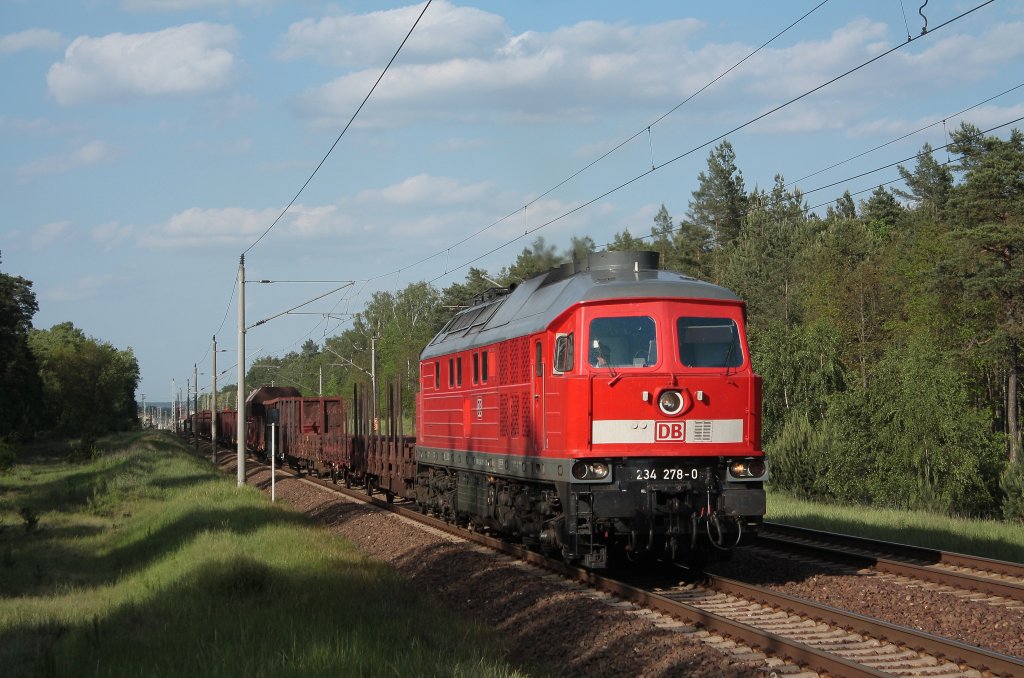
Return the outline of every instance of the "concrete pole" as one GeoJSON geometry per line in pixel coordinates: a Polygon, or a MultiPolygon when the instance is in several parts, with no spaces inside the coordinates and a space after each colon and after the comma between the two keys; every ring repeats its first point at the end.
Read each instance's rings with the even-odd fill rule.
{"type": "Polygon", "coordinates": [[[199,398],[198,373],[197,364],[194,364],[194,373],[193,378],[195,386],[194,401],[195,420],[193,422],[193,426],[194,442],[196,451],[198,454],[199,448],[198,426],[199,412],[199,398]]]}
{"type": "Polygon", "coordinates": [[[212,444],[211,461],[215,466],[218,461],[217,422],[217,344],[215,334],[212,339],[212,375],[211,408],[211,438],[212,444]]]}
{"type": "Polygon", "coordinates": [[[377,380],[376,377],[376,335],[371,335],[371,370],[372,392],[373,401],[372,406],[372,424],[375,434],[379,428],[377,415],[378,409],[377,380]]]}
{"type": "Polygon", "coordinates": [[[244,391],[245,383],[245,283],[244,253],[240,258],[238,274],[239,285],[238,308],[238,358],[237,401],[237,483],[239,487],[245,485],[245,434],[246,428],[245,397],[244,391]]]}

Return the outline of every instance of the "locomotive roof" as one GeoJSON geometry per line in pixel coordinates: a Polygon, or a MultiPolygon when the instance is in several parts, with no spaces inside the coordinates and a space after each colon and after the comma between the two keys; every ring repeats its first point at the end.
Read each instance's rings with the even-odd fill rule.
{"type": "Polygon", "coordinates": [[[524,282],[506,295],[486,300],[458,313],[434,338],[421,353],[421,360],[531,334],[547,328],[559,315],[575,304],[606,300],[641,298],[709,299],[738,302],[739,296],[726,288],[677,273],[657,269],[658,252],[603,252],[593,254],[583,262],[570,262],[524,282]]]}

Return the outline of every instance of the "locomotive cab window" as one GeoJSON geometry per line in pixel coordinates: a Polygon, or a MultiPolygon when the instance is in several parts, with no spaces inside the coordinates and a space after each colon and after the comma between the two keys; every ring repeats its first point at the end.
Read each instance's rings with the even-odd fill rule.
{"type": "Polygon", "coordinates": [[[680,360],[686,367],[729,368],[740,367],[743,363],[743,358],[738,328],[735,322],[728,318],[705,318],[683,317],[677,321],[680,360]]]}
{"type": "Polygon", "coordinates": [[[594,368],[615,367],[651,367],[658,362],[658,348],[654,320],[648,316],[624,316],[619,317],[595,318],[590,322],[588,344],[588,363],[594,368]]]}
{"type": "Polygon", "coordinates": [[[553,363],[553,373],[560,374],[572,371],[574,366],[574,337],[573,333],[557,335],[556,339],[553,363]]]}

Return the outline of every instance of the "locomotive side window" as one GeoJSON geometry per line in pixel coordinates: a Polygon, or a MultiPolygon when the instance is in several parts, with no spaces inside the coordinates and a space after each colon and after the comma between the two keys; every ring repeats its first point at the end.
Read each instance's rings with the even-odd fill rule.
{"type": "Polygon", "coordinates": [[[461,387],[462,384],[462,358],[460,355],[456,360],[456,384],[461,387]]]}
{"type": "Polygon", "coordinates": [[[574,366],[574,333],[561,334],[556,337],[555,350],[553,364],[553,372],[559,374],[572,371],[574,366]]]}
{"type": "Polygon", "coordinates": [[[448,363],[449,370],[448,379],[448,386],[453,387],[455,382],[454,369],[454,360],[451,358],[449,358],[448,363]]]}
{"type": "Polygon", "coordinates": [[[436,390],[440,390],[441,386],[440,371],[441,365],[439,360],[434,363],[435,369],[434,374],[435,378],[434,383],[434,387],[436,390]]]}
{"type": "Polygon", "coordinates": [[[473,384],[479,384],[479,353],[473,353],[473,384]]]}
{"type": "Polygon", "coordinates": [[[648,316],[623,316],[623,317],[594,318],[589,325],[588,362],[593,367],[650,367],[658,362],[658,351],[654,320],[648,316]]]}
{"type": "Polygon", "coordinates": [[[489,352],[485,350],[481,352],[482,381],[486,383],[488,380],[488,354],[489,352]]]}
{"type": "Polygon", "coordinates": [[[704,318],[682,317],[677,322],[680,361],[687,367],[741,367],[743,358],[738,329],[735,322],[728,318],[704,318]]]}
{"type": "Polygon", "coordinates": [[[539,377],[543,377],[542,346],[540,341],[535,342],[535,376],[539,377]]]}

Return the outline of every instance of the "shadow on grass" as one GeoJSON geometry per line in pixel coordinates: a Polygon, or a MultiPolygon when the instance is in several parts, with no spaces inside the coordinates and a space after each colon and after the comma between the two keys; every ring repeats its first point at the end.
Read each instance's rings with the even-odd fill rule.
{"type": "MultiPolygon", "coordinates": [[[[924,527],[891,527],[887,528],[875,525],[871,528],[875,533],[875,539],[903,544],[915,544],[923,548],[962,552],[988,558],[1024,563],[1024,546],[1002,539],[988,537],[976,534],[970,535],[962,533],[953,534],[946,530],[924,527]]],[[[794,525],[804,525],[811,528],[852,535],[864,534],[866,526],[860,522],[830,517],[809,517],[801,520],[778,521],[794,525]]],[[[938,560],[940,554],[935,554],[934,559],[938,560]]]]}
{"type": "Polygon", "coordinates": [[[91,555],[61,540],[67,536],[75,536],[73,527],[66,528],[69,534],[60,534],[59,529],[45,530],[39,534],[19,535],[11,541],[13,563],[11,567],[0,566],[6,580],[0,587],[0,597],[43,595],[58,591],[70,580],[78,586],[97,586],[111,583],[145,569],[151,564],[178,550],[204,532],[228,531],[238,535],[246,535],[269,526],[282,525],[304,526],[310,524],[304,515],[268,507],[243,507],[225,510],[205,509],[190,511],[159,529],[143,535],[125,545],[101,555],[91,555]]]}
{"type": "Polygon", "coordinates": [[[84,470],[71,472],[49,481],[37,483],[23,481],[15,478],[0,480],[0,491],[4,492],[0,499],[3,503],[19,508],[23,506],[30,506],[38,512],[57,510],[71,510],[86,505],[96,489],[106,479],[134,468],[144,470],[135,459],[127,458],[111,466],[95,467],[84,470]]]}
{"type": "Polygon", "coordinates": [[[381,674],[452,675],[455,662],[472,663],[479,654],[464,632],[427,613],[414,595],[380,564],[343,561],[326,571],[283,571],[247,556],[220,562],[208,561],[169,585],[131,602],[119,603],[113,611],[88,615],[74,623],[15,624],[0,632],[0,662],[8,676],[123,675],[172,676],[227,675],[377,675],[381,674]]]}

